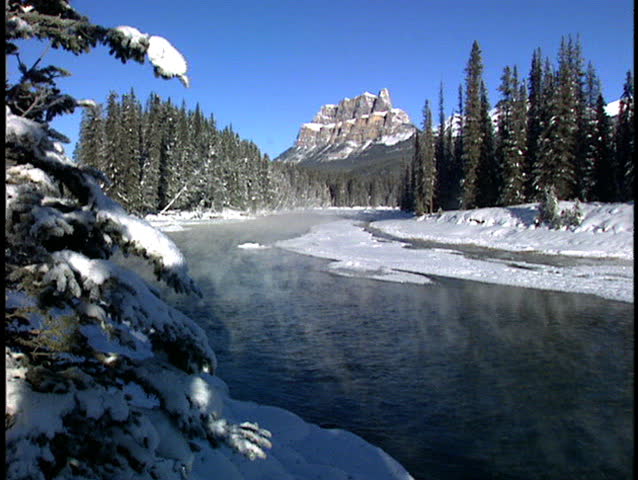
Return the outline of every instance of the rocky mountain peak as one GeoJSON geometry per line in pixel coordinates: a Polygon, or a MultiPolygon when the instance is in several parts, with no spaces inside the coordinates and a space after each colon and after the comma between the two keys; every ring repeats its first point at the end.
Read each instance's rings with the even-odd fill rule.
{"type": "Polygon", "coordinates": [[[383,144],[390,146],[412,137],[416,129],[405,111],[393,107],[389,90],[385,87],[377,95],[367,92],[354,98],[344,98],[337,104],[327,104],[322,106],[311,122],[302,125],[294,146],[279,157],[278,160],[292,162],[322,162],[345,159],[361,153],[372,145],[383,144]]]}

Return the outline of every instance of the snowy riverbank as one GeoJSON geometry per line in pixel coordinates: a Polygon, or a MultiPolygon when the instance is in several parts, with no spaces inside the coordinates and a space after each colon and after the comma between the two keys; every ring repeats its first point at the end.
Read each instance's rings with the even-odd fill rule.
{"type": "Polygon", "coordinates": [[[366,442],[361,438],[345,430],[320,428],[316,425],[307,423],[296,415],[284,409],[230,399],[226,385],[219,378],[208,376],[208,383],[223,399],[224,417],[238,423],[249,419],[272,433],[272,448],[268,450],[266,459],[252,461],[231,451],[227,446],[215,449],[203,441],[197,445],[202,449],[189,461],[192,466],[190,480],[208,480],[213,472],[217,478],[228,480],[258,479],[263,480],[300,480],[304,479],[323,480],[412,480],[403,467],[382,450],[366,442]]]}
{"type": "MultiPolygon", "coordinates": [[[[529,204],[506,208],[491,208],[466,211],[453,211],[416,218],[399,215],[394,219],[373,221],[369,226],[401,240],[393,241],[376,237],[354,218],[316,226],[308,235],[277,243],[281,248],[334,261],[329,268],[339,274],[363,276],[385,280],[416,283],[429,283],[428,275],[441,276],[523,287],[597,295],[610,299],[633,302],[633,204],[582,204],[583,222],[578,228],[555,230],[535,225],[537,204],[529,204]],[[408,242],[415,239],[437,243],[431,248],[412,248],[408,242]],[[462,245],[480,246],[490,250],[468,255],[462,245]],[[495,255],[498,251],[523,252],[517,255],[495,255]]],[[[571,202],[561,202],[561,208],[571,207],[571,202]]]]}
{"type": "MultiPolygon", "coordinates": [[[[345,208],[314,209],[313,213],[339,215],[342,219],[316,226],[307,235],[277,243],[278,247],[295,252],[331,260],[330,270],[341,275],[363,276],[382,280],[425,284],[430,282],[428,275],[441,276],[515,286],[595,295],[614,300],[633,302],[633,257],[634,203],[590,203],[580,205],[583,216],[580,226],[573,228],[552,229],[534,224],[538,214],[538,204],[527,204],[510,207],[452,211],[417,217],[393,209],[345,208]],[[393,237],[395,241],[376,237],[365,228],[367,222],[372,229],[393,237]],[[430,248],[411,248],[414,241],[434,243],[430,248]],[[484,249],[478,254],[467,255],[467,245],[484,249]],[[509,257],[501,252],[514,252],[509,257]]],[[[245,220],[254,218],[235,211],[225,211],[207,218],[190,213],[146,218],[157,227],[167,231],[195,223],[245,220]]],[[[573,208],[573,202],[560,202],[560,209],[573,208]]]]}

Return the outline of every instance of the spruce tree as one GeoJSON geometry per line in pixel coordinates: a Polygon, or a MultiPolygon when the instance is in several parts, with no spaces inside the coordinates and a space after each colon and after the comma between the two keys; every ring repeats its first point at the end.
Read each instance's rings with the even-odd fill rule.
{"type": "Polygon", "coordinates": [[[103,171],[107,171],[107,139],[105,129],[105,122],[102,105],[97,104],[83,109],[78,141],[74,154],[74,159],[78,162],[83,164],[92,166],[99,170],[103,171]]]}
{"type": "Polygon", "coordinates": [[[424,121],[423,119],[424,128],[422,134],[422,142],[420,146],[422,154],[422,166],[423,170],[421,191],[422,195],[423,213],[432,213],[435,209],[436,202],[437,178],[435,143],[435,137],[433,127],[432,113],[429,105],[429,101],[426,101],[424,109],[424,121]]]}
{"type": "Polygon", "coordinates": [[[528,201],[540,198],[537,195],[541,192],[534,187],[534,179],[541,147],[541,135],[546,126],[545,122],[546,116],[545,108],[547,104],[546,100],[547,92],[545,75],[550,72],[543,70],[543,61],[540,49],[536,49],[533,54],[530,72],[528,78],[528,96],[529,108],[527,116],[527,144],[525,164],[524,170],[526,175],[525,186],[525,196],[528,201]]]}
{"type": "Polygon", "coordinates": [[[143,161],[141,189],[143,199],[142,204],[142,210],[146,213],[156,213],[159,209],[158,197],[159,181],[160,156],[162,141],[164,110],[160,97],[152,92],[147,100],[144,115],[144,142],[142,155],[143,161]]]}
{"type": "MultiPolygon", "coordinates": [[[[6,385],[6,477],[10,480],[148,478],[182,480],[189,472],[193,452],[202,449],[191,442],[205,442],[215,449],[221,441],[250,458],[264,458],[270,434],[249,422],[233,425],[222,414],[227,395],[212,376],[217,362],[203,329],[161,299],[158,291],[125,265],[112,260],[118,250],[148,260],[158,279],[179,293],[200,293],[188,273],[184,258],[172,241],[142,220],[130,215],[99,188],[104,175],[88,165],[76,164],[66,157],[61,142],[65,137],[51,128],[47,122],[60,114],[88,104],[61,93],[50,74],[58,69],[35,66],[13,84],[7,81],[6,108],[5,341],[6,385]]],[[[13,56],[19,51],[15,39],[36,38],[76,54],[85,53],[99,43],[110,47],[117,58],[142,62],[148,52],[156,74],[168,78],[176,76],[187,84],[185,60],[165,39],[142,34],[131,27],[106,28],[94,25],[72,8],[67,0],[27,2],[10,0],[5,5],[7,24],[5,51],[13,56]],[[158,42],[175,55],[170,66],[147,51],[158,42]]]]}
{"type": "Polygon", "coordinates": [[[443,84],[441,81],[439,92],[439,124],[436,139],[436,160],[437,182],[436,196],[438,207],[446,210],[452,208],[454,204],[454,163],[452,141],[452,125],[446,125],[444,107],[443,84]]]}
{"type": "Polygon", "coordinates": [[[452,146],[452,151],[450,171],[450,178],[449,209],[457,209],[461,207],[462,197],[463,174],[464,170],[463,165],[463,150],[464,124],[465,120],[464,115],[464,108],[463,87],[459,84],[458,93],[458,100],[457,113],[453,114],[452,120],[448,135],[452,146]]]}
{"type": "Polygon", "coordinates": [[[610,202],[616,201],[618,197],[617,174],[617,167],[613,149],[612,131],[610,119],[606,112],[606,103],[601,93],[599,95],[596,104],[595,116],[592,134],[592,153],[591,158],[593,159],[592,172],[593,185],[590,194],[591,200],[610,202]]]}
{"type": "Polygon", "coordinates": [[[111,90],[108,98],[105,124],[106,146],[106,162],[103,171],[110,180],[104,191],[113,197],[120,190],[123,177],[123,170],[120,159],[123,153],[120,149],[122,145],[120,139],[124,136],[121,118],[121,106],[119,102],[119,95],[111,90]]]}
{"type": "Polygon", "coordinates": [[[174,198],[176,192],[175,165],[177,161],[177,125],[176,110],[170,99],[164,104],[163,127],[160,149],[158,171],[159,175],[158,182],[158,207],[160,211],[166,208],[174,198]]]}
{"type": "Polygon", "coordinates": [[[494,133],[493,123],[490,114],[490,107],[485,84],[481,81],[480,100],[480,127],[481,137],[479,163],[477,169],[477,179],[476,206],[481,207],[487,207],[496,205],[501,191],[502,175],[501,169],[496,157],[494,133]]]}
{"type": "Polygon", "coordinates": [[[116,198],[128,209],[139,214],[142,207],[141,188],[143,160],[142,129],[142,117],[141,106],[132,88],[129,93],[122,96],[120,107],[120,134],[115,140],[119,142],[117,151],[118,155],[119,180],[117,189],[113,192],[116,198]]]}
{"type": "Polygon", "coordinates": [[[634,162],[635,148],[634,87],[633,75],[630,70],[626,76],[626,80],[623,87],[623,92],[621,97],[615,137],[616,151],[616,163],[618,170],[618,177],[617,182],[619,186],[620,194],[619,200],[624,201],[634,200],[634,162]]]}
{"type": "Polygon", "coordinates": [[[498,123],[497,156],[502,174],[502,188],[499,201],[500,205],[513,205],[525,202],[525,186],[526,182],[525,161],[525,151],[527,146],[526,129],[526,96],[524,86],[519,84],[517,68],[505,67],[500,88],[502,97],[497,106],[498,110],[498,123]]]}
{"type": "Polygon", "coordinates": [[[601,153],[598,135],[609,136],[600,130],[607,128],[597,122],[607,122],[599,116],[598,107],[598,102],[601,96],[601,85],[593,66],[590,61],[584,78],[583,89],[583,98],[584,106],[581,114],[578,144],[579,165],[578,174],[578,195],[581,200],[588,201],[596,197],[597,167],[600,163],[609,164],[608,159],[602,159],[598,157],[601,153]]]}
{"type": "Polygon", "coordinates": [[[571,38],[568,42],[563,38],[561,44],[558,70],[551,82],[547,82],[548,92],[548,121],[541,135],[542,143],[536,167],[536,188],[538,192],[546,187],[553,186],[555,193],[559,199],[573,198],[577,193],[577,181],[576,176],[579,127],[579,99],[580,91],[573,57],[574,50],[571,38]]]}
{"type": "Polygon", "coordinates": [[[481,96],[483,67],[481,50],[477,41],[474,41],[466,69],[464,118],[463,125],[462,140],[463,144],[462,151],[463,177],[462,188],[462,208],[467,209],[475,208],[477,204],[477,197],[479,193],[478,177],[484,138],[484,126],[482,122],[482,100],[481,96]]]}
{"type": "Polygon", "coordinates": [[[422,215],[425,211],[424,188],[425,190],[424,179],[424,161],[423,152],[421,147],[422,141],[422,134],[418,131],[414,137],[414,151],[411,170],[411,180],[410,182],[413,187],[412,201],[411,210],[415,212],[416,215],[422,215]]]}

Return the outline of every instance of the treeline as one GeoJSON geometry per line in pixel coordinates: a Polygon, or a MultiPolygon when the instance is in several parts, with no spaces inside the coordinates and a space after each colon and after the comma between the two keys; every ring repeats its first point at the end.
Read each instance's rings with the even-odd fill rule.
{"type": "Polygon", "coordinates": [[[438,128],[434,128],[430,101],[425,101],[422,130],[415,138],[415,155],[406,169],[402,184],[401,207],[419,214],[459,208],[467,209],[539,201],[544,192],[552,190],[558,198],[608,202],[633,200],[634,112],[634,90],[632,73],[628,71],[620,100],[618,115],[611,118],[607,113],[600,81],[590,61],[585,68],[580,41],[562,38],[556,66],[537,49],[533,54],[530,71],[526,80],[521,77],[516,66],[506,66],[503,71],[495,117],[491,111],[483,71],[482,54],[478,43],[474,42],[466,69],[465,85],[459,87],[458,109],[447,122],[445,117],[442,85],[439,94],[438,128]]]}
{"type": "Polygon", "coordinates": [[[105,173],[108,178],[105,188],[106,192],[131,211],[141,214],[157,212],[167,208],[181,210],[209,209],[218,211],[227,207],[243,210],[276,209],[300,207],[326,206],[331,204],[329,187],[318,173],[285,164],[271,162],[252,141],[244,140],[229,126],[218,130],[214,116],[206,118],[198,106],[190,112],[183,103],[179,108],[169,100],[164,100],[152,93],[143,107],[132,89],[127,95],[110,94],[105,107],[99,104],[83,112],[79,138],[74,155],[76,161],[93,166],[105,173]]]}
{"type": "Polygon", "coordinates": [[[355,173],[331,172],[318,172],[320,178],[327,186],[330,196],[330,202],[332,206],[340,207],[367,206],[375,207],[380,206],[398,206],[402,193],[401,188],[400,177],[390,172],[382,174],[377,173],[369,175],[364,175],[355,173]]]}

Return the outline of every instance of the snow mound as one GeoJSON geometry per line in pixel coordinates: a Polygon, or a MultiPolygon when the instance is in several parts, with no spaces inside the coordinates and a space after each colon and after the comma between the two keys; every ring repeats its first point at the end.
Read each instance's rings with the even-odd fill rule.
{"type": "Polygon", "coordinates": [[[246,242],[237,246],[237,248],[241,249],[250,250],[257,250],[266,249],[270,248],[270,247],[257,243],[246,242]]]}
{"type": "MultiPolygon", "coordinates": [[[[526,204],[509,207],[500,207],[471,210],[459,210],[427,215],[404,222],[376,222],[374,227],[399,238],[425,240],[453,244],[468,244],[507,251],[537,251],[545,254],[590,257],[601,257],[633,259],[633,242],[634,222],[633,202],[605,204],[606,203],[580,203],[579,208],[582,213],[582,223],[576,227],[552,229],[544,225],[537,225],[538,203],[526,204]]],[[[560,201],[559,210],[567,210],[575,208],[575,202],[560,201]]]]}
{"type": "Polygon", "coordinates": [[[223,400],[225,417],[234,422],[249,418],[272,433],[273,442],[267,458],[254,463],[238,455],[232,455],[228,449],[213,450],[208,445],[198,444],[204,448],[192,463],[191,480],[207,480],[213,470],[221,478],[232,480],[254,479],[267,480],[413,480],[400,464],[379,448],[369,444],[355,434],[339,429],[324,429],[314,424],[307,423],[295,414],[284,409],[231,399],[226,385],[217,377],[208,376],[207,381],[209,386],[214,387],[218,396],[223,400]]]}
{"type": "MultiPolygon", "coordinates": [[[[528,288],[591,294],[614,300],[633,302],[633,245],[633,204],[580,204],[583,220],[580,226],[556,230],[536,225],[538,210],[537,203],[504,208],[490,208],[467,211],[453,211],[417,217],[394,213],[394,219],[388,219],[388,212],[378,212],[376,220],[369,213],[344,210],[347,219],[319,225],[303,236],[275,244],[287,250],[330,260],[329,270],[334,273],[391,281],[403,281],[413,283],[430,283],[431,275],[528,288]],[[370,227],[396,239],[379,238],[360,225],[361,220],[372,221],[370,227]],[[500,250],[525,253],[510,260],[507,256],[491,254],[500,250]],[[486,248],[482,254],[465,253],[468,245],[486,248]],[[443,245],[447,248],[422,246],[416,241],[425,241],[443,245]],[[555,255],[556,260],[548,261],[546,255],[555,255]]],[[[573,208],[573,202],[561,202],[560,208],[573,208]]]]}

